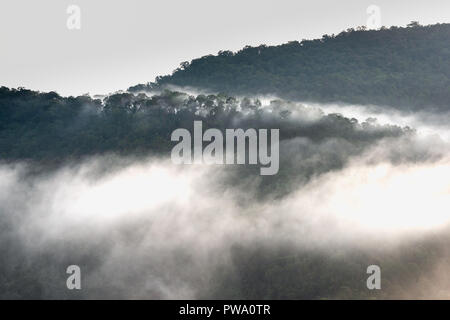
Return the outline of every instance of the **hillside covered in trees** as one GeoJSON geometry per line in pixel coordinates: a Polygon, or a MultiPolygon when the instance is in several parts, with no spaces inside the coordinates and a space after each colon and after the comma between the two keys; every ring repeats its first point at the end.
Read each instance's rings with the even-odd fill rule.
{"type": "MultiPolygon", "coordinates": [[[[193,298],[218,299],[269,299],[386,298],[423,297],[436,290],[435,266],[442,264],[448,270],[448,229],[439,236],[417,238],[393,248],[366,248],[361,240],[356,246],[345,244],[326,250],[310,247],[308,207],[294,207],[293,216],[286,215],[290,199],[302,196],[303,189],[308,199],[319,193],[320,203],[331,197],[320,190],[308,193],[328,172],[346,176],[352,160],[362,157],[370,163],[389,162],[400,165],[432,162],[442,157],[437,144],[423,144],[416,140],[416,132],[408,127],[380,124],[373,118],[362,122],[336,114],[327,114],[318,108],[281,100],[263,104],[258,99],[236,98],[222,94],[197,96],[167,90],[151,96],[145,94],[117,93],[100,100],[87,96],[63,97],[54,92],[44,93],[23,89],[0,87],[0,171],[5,194],[0,206],[0,254],[8,264],[0,264],[0,299],[23,298],[126,298],[142,279],[166,279],[167,270],[171,270],[168,286],[175,282],[177,292],[180,283],[193,289],[193,298]],[[175,128],[192,129],[193,120],[202,120],[205,128],[280,128],[280,170],[276,176],[259,176],[259,168],[252,166],[221,166],[207,175],[200,185],[205,192],[192,197],[193,207],[171,208],[171,198],[164,207],[142,207],[143,217],[137,218],[126,210],[118,224],[93,222],[106,206],[104,218],[116,215],[114,200],[132,207],[141,197],[126,199],[135,192],[155,201],[151,194],[159,189],[172,190],[174,181],[183,183],[183,171],[177,171],[175,180],[169,180],[170,189],[164,189],[165,182],[138,170],[149,154],[166,159],[173,145],[170,136],[175,128]],[[204,236],[197,225],[203,218],[208,228],[219,227],[208,234],[216,235],[227,224],[236,227],[249,220],[245,233],[259,231],[260,215],[265,224],[273,225],[274,229],[262,229],[264,238],[257,237],[244,243],[234,229],[218,246],[204,247],[204,236]],[[76,261],[92,275],[84,290],[72,292],[65,289],[65,267],[76,261]],[[365,285],[366,267],[374,262],[383,266],[383,291],[368,291],[365,285]],[[111,186],[123,166],[128,179],[131,170],[156,186],[152,191],[122,180],[115,184],[121,189],[118,195],[111,186]],[[194,231],[186,239],[176,223],[182,214],[187,214],[194,231]],[[105,287],[103,279],[111,279],[104,266],[109,264],[125,266],[111,285],[105,287]],[[61,228],[64,236],[59,235],[57,221],[73,215],[84,214],[89,223],[67,220],[68,230],[61,228]],[[94,200],[83,210],[83,194],[94,200]],[[208,262],[206,271],[198,267],[197,258],[208,262]],[[286,229],[301,238],[286,239],[286,229]],[[99,168],[91,168],[88,163],[98,158],[99,168]],[[31,238],[22,239],[23,229],[30,230],[31,238]],[[211,193],[225,197],[223,203],[211,197],[211,193]],[[275,211],[262,211],[273,202],[275,211]],[[181,244],[168,241],[179,235],[181,244]],[[160,243],[170,243],[164,250],[159,250],[160,243]],[[68,202],[60,200],[66,191],[68,202]],[[234,214],[227,213],[227,207],[236,210],[234,214]],[[106,200],[96,198],[104,193],[106,200]],[[80,237],[64,237],[79,233],[80,237]],[[421,291],[412,290],[420,284],[421,291]],[[119,162],[128,157],[128,163],[119,162]]],[[[142,289],[135,297],[173,298],[173,292],[154,285],[142,289]]],[[[339,240],[337,230],[327,232],[327,225],[312,230],[339,240]]],[[[317,219],[317,212],[312,211],[313,220],[317,219]]],[[[349,203],[358,199],[352,194],[349,203]]]]}
{"type": "MultiPolygon", "coordinates": [[[[449,145],[437,135],[423,137],[420,131],[396,122],[383,124],[372,118],[356,120],[353,116],[325,112],[319,107],[294,100],[390,105],[403,110],[417,111],[414,116],[446,119],[441,111],[449,111],[450,93],[450,24],[423,27],[413,24],[406,28],[394,28],[375,31],[353,30],[311,41],[294,42],[274,47],[247,47],[236,53],[225,51],[184,63],[170,76],[158,77],[155,83],[141,85],[98,99],[89,96],[63,97],[57,93],[0,87],[0,257],[9,263],[0,263],[0,299],[123,298],[175,299],[180,298],[237,299],[419,298],[448,297],[450,257],[448,219],[436,228],[426,223],[448,214],[448,181],[449,145]],[[280,129],[279,170],[275,176],[259,176],[259,166],[245,165],[199,167],[174,165],[170,160],[172,131],[179,128],[192,129],[194,120],[201,120],[204,128],[280,129]],[[87,271],[83,290],[72,292],[65,288],[66,267],[74,262],[87,271]],[[382,291],[368,291],[366,267],[373,264],[382,266],[382,291]],[[200,88],[217,93],[194,95],[167,89],[170,85],[200,88]],[[265,103],[254,96],[261,94],[275,94],[280,98],[265,103]]],[[[391,108],[381,108],[387,115],[391,108]]]]}
{"type": "Polygon", "coordinates": [[[418,23],[412,23],[405,28],[394,27],[377,30],[366,30],[362,27],[355,29],[349,29],[336,35],[324,35],[321,39],[296,41],[277,46],[246,47],[237,52],[221,51],[216,55],[209,55],[183,63],[170,75],[157,77],[154,83],[143,84],[128,88],[133,92],[145,91],[170,85],[186,86],[235,95],[252,95],[267,94],[286,99],[306,101],[386,105],[406,110],[424,109],[449,110],[450,96],[450,24],[439,24],[421,27],[418,23]]]}
{"type": "MultiPolygon", "coordinates": [[[[217,128],[224,132],[228,128],[280,128],[281,150],[281,170],[275,177],[265,177],[259,193],[263,194],[266,189],[273,191],[276,184],[279,194],[284,194],[290,184],[303,182],[313,175],[342,167],[350,156],[359,154],[376,143],[386,138],[413,137],[415,131],[407,127],[403,128],[395,125],[379,125],[374,118],[363,122],[336,114],[326,114],[320,109],[280,100],[274,100],[268,105],[263,106],[259,100],[246,98],[240,99],[223,95],[201,95],[195,96],[167,90],[157,95],[149,96],[145,94],[117,93],[100,100],[88,96],[62,97],[55,92],[41,93],[25,89],[11,89],[0,87],[0,158],[1,162],[29,161],[51,167],[78,161],[84,157],[111,154],[140,157],[152,156],[167,157],[176,143],[171,140],[171,133],[178,128],[186,128],[192,132],[194,120],[202,120],[204,129],[217,128]],[[335,151],[332,145],[339,146],[335,151]]],[[[258,175],[256,166],[245,166],[237,171],[232,179],[242,180],[243,174],[250,176],[258,175]]]]}
{"type": "Polygon", "coordinates": [[[174,142],[170,139],[171,133],[178,128],[192,129],[194,120],[202,120],[204,129],[217,127],[223,131],[227,128],[281,128],[280,139],[285,140],[297,137],[307,138],[317,142],[332,138],[350,140],[356,145],[363,145],[387,137],[397,137],[414,131],[408,128],[378,124],[373,120],[360,123],[355,119],[349,119],[337,114],[326,114],[319,109],[308,108],[302,105],[281,100],[273,100],[269,105],[263,106],[259,100],[246,98],[239,99],[221,94],[193,96],[185,93],[166,90],[160,94],[149,96],[145,94],[118,93],[108,96],[102,100],[87,96],[63,97],[54,92],[42,93],[25,89],[11,89],[0,86],[0,152],[2,160],[41,160],[45,161],[77,159],[82,156],[113,152],[124,155],[139,155],[154,154],[169,155],[174,142]]]}

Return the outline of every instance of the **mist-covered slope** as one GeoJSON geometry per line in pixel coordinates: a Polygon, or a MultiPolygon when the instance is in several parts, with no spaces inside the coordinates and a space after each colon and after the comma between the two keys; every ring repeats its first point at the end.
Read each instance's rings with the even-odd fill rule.
{"type": "MultiPolygon", "coordinates": [[[[200,119],[204,129],[217,128],[224,132],[228,128],[280,129],[280,171],[274,176],[259,177],[258,166],[231,166],[226,181],[230,184],[264,198],[278,197],[289,193],[292,185],[306,183],[311,177],[344,167],[350,157],[360,154],[384,140],[390,139],[394,142],[413,140],[416,132],[411,128],[394,125],[381,125],[374,119],[360,121],[333,113],[327,114],[319,108],[281,100],[273,100],[263,105],[258,99],[239,99],[223,95],[195,96],[178,92],[166,91],[150,96],[144,94],[116,93],[100,101],[86,96],[64,98],[55,93],[43,93],[22,89],[17,90],[1,87],[0,92],[0,153],[2,162],[29,161],[47,168],[77,162],[86,157],[111,154],[139,158],[150,156],[169,157],[175,142],[171,140],[171,133],[178,128],[186,128],[193,133],[193,122],[200,119]],[[249,179],[254,180],[256,175],[259,181],[248,188],[249,179]]],[[[402,154],[396,154],[391,160],[412,161],[416,156],[416,150],[402,154]]],[[[427,158],[436,156],[434,151],[421,149],[419,153],[427,158]]]]}
{"type": "Polygon", "coordinates": [[[374,121],[362,122],[336,114],[326,114],[318,108],[307,108],[301,104],[278,100],[274,100],[263,106],[260,100],[245,98],[239,99],[223,95],[201,95],[195,96],[179,92],[167,91],[149,96],[142,94],[119,93],[108,96],[103,100],[93,99],[89,96],[63,97],[54,92],[44,93],[23,89],[11,89],[0,87],[0,151],[2,160],[41,160],[45,162],[56,160],[72,160],[89,155],[96,155],[112,152],[124,155],[141,155],[156,154],[167,156],[175,143],[170,138],[172,132],[178,128],[192,129],[194,120],[203,120],[204,131],[208,128],[244,128],[281,128],[280,139],[285,140],[300,137],[318,142],[330,139],[343,139],[361,147],[386,137],[396,137],[406,133],[412,133],[411,129],[392,125],[381,126],[374,121]]]}
{"type": "Polygon", "coordinates": [[[227,52],[196,60],[170,77],[158,78],[158,83],[129,89],[136,92],[119,92],[97,100],[89,96],[63,97],[58,94],[0,87],[0,261],[0,299],[123,298],[169,299],[190,298],[218,299],[449,298],[450,239],[450,131],[448,127],[448,40],[449,25],[375,31],[353,31],[315,41],[265,48],[247,48],[236,54],[227,52]],[[175,165],[170,156],[173,145],[171,132],[184,127],[192,133],[195,120],[202,120],[203,129],[279,129],[279,171],[274,176],[261,176],[258,165],[175,165]],[[233,92],[244,96],[191,94],[163,89],[170,84],[233,92]],[[66,289],[67,266],[76,264],[82,269],[82,290],[72,291],[66,289]],[[367,266],[375,264],[382,269],[382,290],[367,290],[367,266]],[[373,106],[300,102],[296,100],[347,101],[383,105],[373,106]],[[291,100],[251,96],[263,93],[295,98],[291,100]]]}
{"type": "Polygon", "coordinates": [[[386,105],[405,110],[428,109],[449,110],[450,104],[450,24],[440,24],[425,26],[413,24],[406,28],[393,27],[379,30],[350,29],[337,35],[324,35],[321,39],[296,41],[277,46],[246,47],[237,52],[225,51],[195,59],[190,62],[183,62],[173,74],[157,78],[155,83],[130,87],[130,91],[139,91],[169,85],[186,86],[207,89],[213,92],[225,92],[229,94],[270,94],[289,99],[307,101],[386,105]]]}
{"type": "Polygon", "coordinates": [[[341,115],[322,111],[322,107],[280,100],[266,101],[222,95],[196,96],[167,90],[153,95],[120,93],[98,100],[87,96],[62,97],[53,92],[46,93],[2,87],[0,92],[0,257],[5,263],[0,264],[0,298],[154,298],[158,299],[197,298],[287,299],[445,297],[448,293],[448,217],[450,181],[448,145],[437,136],[425,137],[409,127],[378,123],[374,118],[361,121],[341,115]],[[205,128],[280,128],[280,170],[275,176],[260,176],[258,167],[247,165],[176,165],[170,161],[170,134],[176,127],[192,130],[193,120],[202,120],[205,128]],[[365,285],[367,265],[379,264],[383,271],[383,291],[369,291],[365,285]],[[65,288],[66,268],[73,263],[83,270],[83,290],[74,292],[65,288]]]}

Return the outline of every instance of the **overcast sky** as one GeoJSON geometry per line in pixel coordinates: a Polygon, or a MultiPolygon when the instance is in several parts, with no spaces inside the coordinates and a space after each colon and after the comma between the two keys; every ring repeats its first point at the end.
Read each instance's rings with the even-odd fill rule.
{"type": "Polygon", "coordinates": [[[0,85],[12,87],[24,86],[28,88],[44,91],[54,90],[64,95],[89,93],[93,94],[106,93],[126,88],[135,84],[153,81],[155,76],[170,73],[181,62],[225,49],[236,51],[246,45],[279,44],[289,41],[320,37],[324,34],[338,33],[346,28],[366,25],[369,15],[366,11],[370,5],[377,5],[381,11],[381,24],[386,26],[397,25],[403,26],[414,19],[423,24],[450,22],[450,0],[316,0],[312,1],[292,0],[165,0],[161,1],[127,0],[0,0],[0,85]],[[77,30],[68,30],[67,23],[69,5],[77,5],[81,10],[81,28],[77,30]]]}

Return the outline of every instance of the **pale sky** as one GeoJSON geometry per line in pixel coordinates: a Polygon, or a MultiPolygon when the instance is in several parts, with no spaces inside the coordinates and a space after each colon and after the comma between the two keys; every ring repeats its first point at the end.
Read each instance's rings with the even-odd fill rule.
{"type": "Polygon", "coordinates": [[[170,73],[182,62],[208,54],[215,54],[220,50],[238,50],[246,45],[279,44],[289,41],[316,38],[326,34],[338,33],[346,28],[366,25],[369,15],[366,11],[370,5],[376,5],[381,9],[381,25],[388,26],[395,25],[404,26],[412,20],[417,20],[422,24],[450,22],[450,0],[322,0],[307,1],[297,0],[165,0],[157,1],[131,0],[0,0],[0,85],[11,87],[23,86],[31,89],[45,91],[56,91],[64,95],[74,95],[86,93],[103,94],[127,88],[132,85],[153,81],[156,76],[170,73]],[[81,11],[81,29],[69,30],[66,25],[69,15],[66,11],[70,5],[78,5],[81,11]]]}

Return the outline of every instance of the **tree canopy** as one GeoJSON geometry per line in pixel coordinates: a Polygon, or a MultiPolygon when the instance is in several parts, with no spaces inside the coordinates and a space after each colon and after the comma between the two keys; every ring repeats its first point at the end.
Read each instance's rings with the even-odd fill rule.
{"type": "Polygon", "coordinates": [[[444,110],[449,110],[450,92],[450,24],[439,24],[421,27],[417,22],[412,22],[405,28],[394,27],[377,30],[365,30],[365,28],[349,29],[336,35],[324,35],[321,39],[296,41],[276,46],[245,47],[237,52],[221,51],[216,55],[209,55],[183,63],[172,74],[156,78],[155,82],[135,86],[128,89],[134,92],[163,87],[168,85],[187,86],[206,89],[212,92],[225,92],[232,95],[247,95],[272,94],[285,99],[307,101],[386,105],[406,110],[413,110],[421,108],[444,110]]]}

